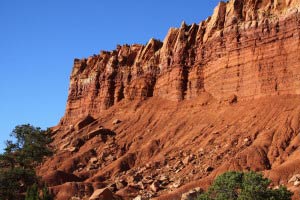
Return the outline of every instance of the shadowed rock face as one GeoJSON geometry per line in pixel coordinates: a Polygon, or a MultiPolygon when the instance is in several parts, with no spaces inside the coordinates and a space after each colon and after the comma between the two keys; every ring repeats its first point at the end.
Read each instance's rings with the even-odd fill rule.
{"type": "MultiPolygon", "coordinates": [[[[171,28],[163,42],[151,38],[146,45],[123,45],[110,52],[103,52],[85,59],[75,59],[71,76],[68,100],[65,114],[58,126],[54,128],[55,132],[53,144],[57,150],[55,156],[49,159],[38,170],[40,174],[58,174],[62,172],[73,178],[77,177],[80,183],[63,183],[52,188],[58,199],[65,199],[67,195],[64,188],[87,188],[85,195],[90,195],[99,188],[108,188],[126,199],[131,199],[144,191],[142,198],[158,196],[162,195],[161,199],[178,199],[180,195],[192,188],[208,185],[216,175],[227,170],[253,170],[262,171],[274,181],[274,186],[285,183],[294,191],[299,191],[298,187],[289,185],[287,181],[295,174],[300,174],[300,169],[296,167],[300,162],[298,149],[300,145],[299,131],[300,57],[300,0],[231,0],[226,3],[222,2],[216,7],[212,16],[198,24],[187,25],[183,22],[179,28],[171,28]],[[171,191],[175,193],[162,196],[171,191]]],[[[74,190],[70,195],[84,196],[74,190]]]]}

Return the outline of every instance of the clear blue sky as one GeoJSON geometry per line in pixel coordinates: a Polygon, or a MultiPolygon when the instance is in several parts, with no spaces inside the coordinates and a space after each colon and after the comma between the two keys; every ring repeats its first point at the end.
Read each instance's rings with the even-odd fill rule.
{"type": "Polygon", "coordinates": [[[212,14],[214,8],[219,1],[215,0],[110,0],[103,1],[99,0],[0,0],[0,67],[1,71],[0,86],[0,149],[4,148],[4,141],[8,139],[11,131],[16,125],[28,123],[44,128],[56,125],[63,115],[67,98],[69,78],[74,58],[82,58],[93,54],[97,54],[102,50],[110,50],[115,48],[117,44],[145,43],[152,37],[163,40],[170,27],[178,27],[183,20],[190,24],[194,22],[198,23],[212,14]]]}

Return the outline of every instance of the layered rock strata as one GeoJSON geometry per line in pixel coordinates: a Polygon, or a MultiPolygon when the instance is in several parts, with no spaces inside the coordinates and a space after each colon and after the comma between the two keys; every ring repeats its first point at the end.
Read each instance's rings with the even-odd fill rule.
{"type": "Polygon", "coordinates": [[[183,22],[180,28],[171,28],[163,42],[152,39],[145,45],[128,45],[118,46],[115,51],[108,52],[102,51],[99,55],[95,55],[85,59],[75,59],[70,84],[66,113],[62,123],[69,124],[88,114],[95,115],[112,106],[123,99],[132,100],[136,99],[141,100],[154,96],[176,101],[195,98],[203,91],[207,92],[219,99],[223,99],[235,94],[239,99],[251,99],[269,95],[300,94],[300,53],[300,25],[298,9],[299,1],[293,0],[286,1],[248,0],[233,0],[226,3],[222,2],[216,7],[213,15],[199,24],[187,25],[183,22]]]}
{"type": "Polygon", "coordinates": [[[99,189],[108,189],[124,199],[142,198],[173,199],[180,199],[181,194],[200,186],[202,191],[220,173],[230,170],[250,170],[260,171],[273,180],[271,187],[276,187],[282,184],[287,185],[295,194],[294,198],[299,199],[299,184],[289,180],[299,175],[300,122],[299,118],[300,86],[300,0],[232,0],[218,4],[212,16],[198,24],[187,25],[183,22],[179,28],[170,28],[163,42],[151,38],[146,45],[123,45],[110,52],[105,51],[85,59],[75,59],[71,79],[66,111],[59,125],[53,128],[53,146],[56,150],[55,155],[38,168],[38,172],[51,188],[57,199],[81,198],[86,199],[99,189]]]}

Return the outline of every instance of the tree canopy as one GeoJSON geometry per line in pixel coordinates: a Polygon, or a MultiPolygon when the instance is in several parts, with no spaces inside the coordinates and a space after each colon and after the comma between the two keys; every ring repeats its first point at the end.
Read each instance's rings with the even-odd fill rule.
{"type": "MultiPolygon", "coordinates": [[[[0,200],[9,200],[24,199],[24,194],[29,188],[38,183],[38,178],[35,173],[34,169],[38,164],[42,162],[45,157],[52,155],[52,150],[48,147],[52,140],[50,135],[50,130],[43,130],[39,127],[35,127],[29,124],[21,125],[15,127],[11,134],[12,140],[6,141],[6,146],[4,150],[4,153],[0,154],[0,200]]],[[[30,190],[32,194],[33,190],[30,190]]]]}
{"type": "Polygon", "coordinates": [[[292,195],[291,191],[288,191],[286,187],[281,186],[277,189],[273,189],[269,187],[271,182],[269,179],[263,177],[263,175],[252,171],[248,172],[237,172],[231,171],[233,172],[228,172],[221,175],[216,178],[212,185],[208,190],[208,191],[198,197],[197,200],[290,200],[292,195]]]}

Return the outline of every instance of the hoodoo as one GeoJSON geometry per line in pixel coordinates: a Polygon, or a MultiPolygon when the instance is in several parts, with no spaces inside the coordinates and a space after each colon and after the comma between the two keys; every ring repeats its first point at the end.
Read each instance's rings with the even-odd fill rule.
{"type": "Polygon", "coordinates": [[[198,24],[187,25],[184,21],[179,28],[170,28],[163,42],[155,39],[150,39],[146,45],[123,45],[110,52],[105,51],[85,59],[75,59],[70,81],[69,93],[65,114],[57,126],[52,128],[56,153],[38,168],[38,172],[48,184],[57,199],[89,199],[95,191],[108,195],[112,199],[133,199],[137,197],[144,199],[181,199],[183,193],[195,188],[205,189],[217,175],[229,170],[250,170],[259,171],[272,180],[272,188],[282,184],[295,193],[293,198],[299,199],[300,147],[300,0],[231,0],[217,5],[212,16],[198,24]]]}

